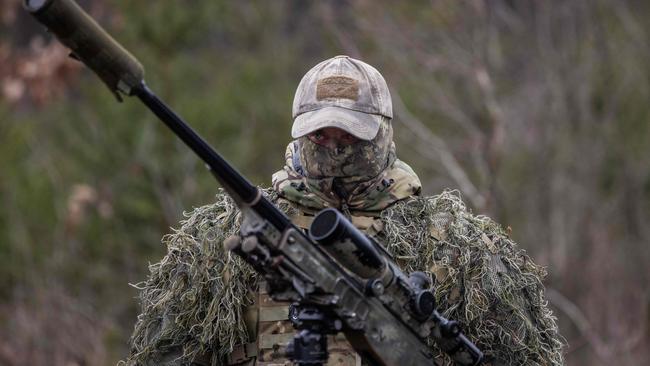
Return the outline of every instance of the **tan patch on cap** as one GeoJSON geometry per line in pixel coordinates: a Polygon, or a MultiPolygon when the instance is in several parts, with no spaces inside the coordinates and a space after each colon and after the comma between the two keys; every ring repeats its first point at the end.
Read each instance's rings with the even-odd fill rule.
{"type": "Polygon", "coordinates": [[[332,76],[318,80],[317,85],[317,91],[316,96],[318,101],[328,98],[343,98],[357,101],[359,97],[359,83],[357,80],[343,76],[332,76]]]}

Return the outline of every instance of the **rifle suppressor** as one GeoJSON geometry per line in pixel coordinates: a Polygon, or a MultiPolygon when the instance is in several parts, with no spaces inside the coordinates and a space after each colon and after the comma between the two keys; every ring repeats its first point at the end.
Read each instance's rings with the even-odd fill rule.
{"type": "Polygon", "coordinates": [[[117,42],[105,31],[82,9],[73,0],[24,0],[23,4],[26,10],[28,11],[66,46],[72,50],[71,56],[84,63],[96,73],[116,96],[121,102],[120,92],[126,95],[132,95],[135,89],[144,81],[144,70],[140,62],[117,42]]]}

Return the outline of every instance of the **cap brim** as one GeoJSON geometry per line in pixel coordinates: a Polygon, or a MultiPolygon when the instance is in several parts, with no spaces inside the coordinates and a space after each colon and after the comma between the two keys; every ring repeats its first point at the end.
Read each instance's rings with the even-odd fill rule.
{"type": "Polygon", "coordinates": [[[381,115],[370,114],[333,106],[329,106],[317,110],[304,113],[295,118],[292,129],[292,138],[299,138],[322,128],[329,127],[333,127],[341,129],[362,140],[371,140],[376,136],[380,126],[381,120],[381,115]]]}

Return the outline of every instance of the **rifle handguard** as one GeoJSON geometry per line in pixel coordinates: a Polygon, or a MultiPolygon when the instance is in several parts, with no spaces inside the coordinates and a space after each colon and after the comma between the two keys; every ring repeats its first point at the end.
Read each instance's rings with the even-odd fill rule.
{"type": "Polygon", "coordinates": [[[28,11],[66,46],[71,49],[73,57],[78,59],[92,69],[104,82],[120,101],[118,91],[126,95],[132,95],[134,89],[142,83],[144,78],[144,70],[140,62],[116,41],[82,9],[73,0],[24,0],[23,5],[28,11]]]}

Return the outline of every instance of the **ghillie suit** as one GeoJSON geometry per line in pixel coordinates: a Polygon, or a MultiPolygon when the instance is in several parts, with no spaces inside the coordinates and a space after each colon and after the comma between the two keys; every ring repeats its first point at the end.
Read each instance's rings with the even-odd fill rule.
{"type": "MultiPolygon", "coordinates": [[[[446,317],[460,322],[466,334],[487,356],[489,365],[561,365],[563,343],[554,318],[544,299],[542,280],[546,272],[519,249],[500,226],[487,217],[471,215],[456,191],[446,191],[433,197],[418,197],[419,182],[407,165],[392,158],[383,175],[372,185],[373,197],[391,204],[377,211],[349,210],[353,223],[386,247],[395,257],[406,272],[418,270],[435,275],[435,292],[439,311],[446,317]]],[[[265,335],[255,333],[265,329],[252,326],[250,310],[258,297],[256,275],[239,257],[224,251],[221,241],[238,230],[241,215],[229,196],[218,194],[216,203],[199,208],[188,214],[180,229],[164,238],[169,250],[161,262],[152,265],[150,279],[140,284],[142,309],[132,337],[132,352],[126,362],[130,365],[187,364],[253,364],[257,353],[257,364],[284,364],[268,356],[278,351],[279,344],[270,345],[258,340],[265,335]],[[233,360],[233,351],[243,357],[233,360]],[[258,350],[250,350],[251,343],[258,350]]],[[[266,191],[270,198],[300,226],[307,226],[310,212],[333,204],[319,188],[297,175],[293,151],[290,145],[285,169],[274,176],[274,191],[266,191]]],[[[271,332],[287,335],[286,323],[279,322],[271,332]]],[[[451,359],[437,351],[440,364],[451,365],[451,359]]]]}

